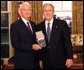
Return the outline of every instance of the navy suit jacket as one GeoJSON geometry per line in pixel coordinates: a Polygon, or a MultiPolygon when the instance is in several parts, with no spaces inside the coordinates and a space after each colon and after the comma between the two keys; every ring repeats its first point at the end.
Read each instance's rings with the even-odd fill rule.
{"type": "Polygon", "coordinates": [[[61,20],[55,19],[54,19],[51,33],[50,41],[48,43],[47,36],[45,26],[45,21],[44,21],[37,25],[37,31],[42,30],[45,36],[46,44],[47,46],[41,50],[39,51],[40,59],[44,60],[43,61],[44,69],[48,69],[49,67],[54,69],[65,68],[65,65],[66,59],[73,59],[73,53],[72,46],[70,38],[70,34],[68,26],[66,22],[61,20]]]}
{"type": "Polygon", "coordinates": [[[14,55],[15,63],[15,68],[18,69],[34,69],[36,64],[35,63],[35,52],[36,51],[32,50],[32,45],[36,43],[35,36],[35,34],[36,26],[34,22],[30,21],[33,31],[33,33],[32,35],[28,28],[22,20],[23,19],[19,19],[19,20],[12,24],[11,25],[11,31],[10,32],[11,36],[11,40],[12,46],[13,46],[15,51],[14,55]]]}

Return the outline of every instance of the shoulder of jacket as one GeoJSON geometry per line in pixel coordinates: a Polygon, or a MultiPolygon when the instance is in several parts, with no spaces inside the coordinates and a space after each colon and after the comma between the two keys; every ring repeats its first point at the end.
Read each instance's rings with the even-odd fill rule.
{"type": "Polygon", "coordinates": [[[36,24],[36,23],[30,20],[28,21],[31,23],[36,24]]]}
{"type": "Polygon", "coordinates": [[[12,26],[16,26],[19,25],[20,21],[21,20],[18,20],[14,22],[10,25],[12,26]]]}
{"type": "Polygon", "coordinates": [[[40,24],[40,26],[44,24],[46,22],[44,21],[41,22],[37,24],[39,26],[40,24]]]}
{"type": "Polygon", "coordinates": [[[58,19],[55,19],[54,22],[56,22],[61,25],[67,24],[66,21],[58,19]]]}

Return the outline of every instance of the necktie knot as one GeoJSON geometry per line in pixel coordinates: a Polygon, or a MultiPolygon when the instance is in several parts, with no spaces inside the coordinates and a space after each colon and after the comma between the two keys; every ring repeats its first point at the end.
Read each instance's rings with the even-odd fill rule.
{"type": "Polygon", "coordinates": [[[29,23],[30,22],[27,22],[27,26],[29,23]]]}
{"type": "Polygon", "coordinates": [[[50,23],[48,23],[48,26],[50,26],[50,23]]]}

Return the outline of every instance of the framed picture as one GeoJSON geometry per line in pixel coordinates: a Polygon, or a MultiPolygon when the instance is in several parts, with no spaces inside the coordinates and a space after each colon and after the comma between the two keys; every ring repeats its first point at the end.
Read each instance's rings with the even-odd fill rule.
{"type": "Polygon", "coordinates": [[[71,38],[72,46],[76,46],[77,44],[77,34],[71,34],[71,38]]]}
{"type": "Polygon", "coordinates": [[[77,39],[77,45],[79,46],[83,46],[83,35],[82,34],[78,34],[77,39]]]}

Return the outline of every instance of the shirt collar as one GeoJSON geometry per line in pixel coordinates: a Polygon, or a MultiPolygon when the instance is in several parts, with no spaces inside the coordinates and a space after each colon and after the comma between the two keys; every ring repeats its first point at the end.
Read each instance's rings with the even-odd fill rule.
{"type": "Polygon", "coordinates": [[[47,32],[47,27],[48,25],[46,24],[50,23],[50,28],[52,31],[53,21],[54,20],[53,17],[49,23],[46,19],[45,22],[45,27],[47,32]]]}
{"type": "Polygon", "coordinates": [[[21,17],[24,23],[27,25],[27,22],[30,22],[25,19],[26,18],[21,17]]]}
{"type": "Polygon", "coordinates": [[[53,22],[53,18],[49,21],[51,22],[48,22],[46,19],[45,23],[48,23],[52,24],[53,22]]]}

